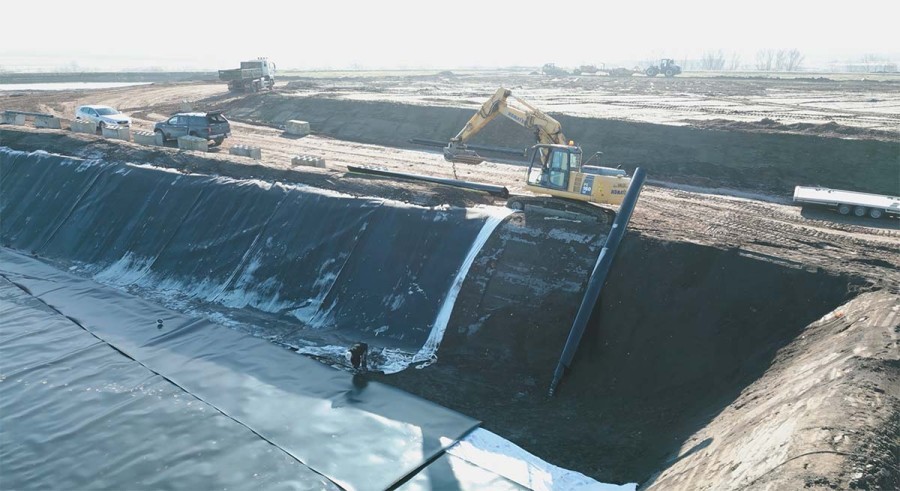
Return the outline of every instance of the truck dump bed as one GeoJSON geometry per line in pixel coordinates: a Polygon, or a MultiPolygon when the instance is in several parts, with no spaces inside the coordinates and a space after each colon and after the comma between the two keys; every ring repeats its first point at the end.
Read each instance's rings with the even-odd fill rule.
{"type": "Polygon", "coordinates": [[[237,68],[239,69],[219,70],[219,79],[222,81],[244,80],[261,78],[263,76],[262,69],[258,68],[237,68]]]}

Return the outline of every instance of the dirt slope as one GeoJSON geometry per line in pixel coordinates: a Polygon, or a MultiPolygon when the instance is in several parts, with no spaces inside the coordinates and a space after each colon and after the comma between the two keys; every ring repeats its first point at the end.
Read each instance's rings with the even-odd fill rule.
{"type": "Polygon", "coordinates": [[[900,460],[900,334],[900,297],[882,292],[864,294],[839,307],[805,329],[800,337],[778,353],[772,365],[760,379],[743,390],[739,397],[705,427],[685,441],[670,466],[650,480],[650,489],[783,489],[804,487],[810,489],[897,489],[900,485],[897,464],[900,460]]]}

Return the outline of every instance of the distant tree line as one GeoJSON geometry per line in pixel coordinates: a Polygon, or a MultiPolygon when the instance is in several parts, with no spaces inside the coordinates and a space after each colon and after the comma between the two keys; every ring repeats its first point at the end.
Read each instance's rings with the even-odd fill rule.
{"type": "Polygon", "coordinates": [[[791,50],[781,49],[777,50],[771,49],[764,49],[757,51],[755,68],[760,71],[777,71],[781,72],[785,71],[789,72],[794,71],[798,71],[805,57],[801,53],[798,49],[789,49],[791,50]]]}
{"type": "Polygon", "coordinates": [[[805,58],[803,54],[797,49],[762,49],[757,52],[755,64],[751,65],[742,64],[742,59],[740,53],[734,52],[727,56],[723,50],[709,50],[703,53],[699,60],[683,59],[680,65],[687,70],[720,71],[736,71],[744,69],[755,69],[759,71],[786,72],[799,71],[805,58]]]}

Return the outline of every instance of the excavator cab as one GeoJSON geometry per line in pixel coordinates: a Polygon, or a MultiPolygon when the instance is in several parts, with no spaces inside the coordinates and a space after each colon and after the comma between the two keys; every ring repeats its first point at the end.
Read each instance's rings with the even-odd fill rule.
{"type": "Polygon", "coordinates": [[[576,146],[549,144],[541,144],[532,147],[532,157],[527,176],[527,184],[531,186],[564,191],[569,189],[571,172],[581,172],[582,154],[581,148],[576,146]]]}
{"type": "MultiPolygon", "coordinates": [[[[525,189],[534,193],[561,198],[568,203],[583,202],[605,205],[620,205],[630,181],[624,170],[605,167],[583,165],[583,149],[573,144],[568,145],[556,144],[538,144],[533,147],[531,160],[526,176],[525,189]]],[[[524,203],[522,197],[509,200],[515,203],[524,203]]],[[[522,209],[513,204],[513,209],[522,209]]]]}

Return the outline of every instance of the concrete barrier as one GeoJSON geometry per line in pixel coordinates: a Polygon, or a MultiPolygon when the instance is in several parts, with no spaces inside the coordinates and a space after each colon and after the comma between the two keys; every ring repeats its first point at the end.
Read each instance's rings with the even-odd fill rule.
{"type": "Polygon", "coordinates": [[[304,166],[322,168],[326,168],[326,164],[324,159],[318,157],[306,155],[297,155],[292,158],[291,162],[293,166],[304,166]]]}
{"type": "Polygon", "coordinates": [[[61,129],[61,121],[59,118],[48,115],[36,115],[34,118],[34,128],[61,129]]]}
{"type": "Polygon", "coordinates": [[[309,123],[305,121],[293,120],[288,120],[285,125],[285,132],[291,135],[301,136],[305,136],[310,134],[310,127],[309,123]]]}
{"type": "Polygon", "coordinates": [[[178,148],[185,150],[190,150],[206,152],[208,151],[208,140],[199,137],[187,136],[183,136],[177,138],[178,148]]]}
{"type": "Polygon", "coordinates": [[[125,127],[114,125],[108,126],[102,126],[102,135],[104,138],[124,140],[125,141],[131,141],[131,133],[129,127],[125,127]]]}
{"type": "Polygon", "coordinates": [[[84,133],[95,134],[98,126],[94,122],[85,120],[72,120],[70,126],[70,130],[74,132],[80,133],[84,133]]]}
{"type": "Polygon", "coordinates": [[[19,125],[25,125],[25,115],[9,111],[3,113],[0,116],[0,123],[4,124],[19,125]]]}
{"type": "Polygon", "coordinates": [[[161,133],[157,133],[142,131],[137,131],[133,133],[133,139],[134,143],[145,145],[157,146],[161,146],[163,145],[161,133]]]}
{"type": "Polygon", "coordinates": [[[246,156],[257,160],[261,159],[261,147],[253,147],[245,145],[235,145],[230,148],[229,153],[233,155],[246,156]]]}

